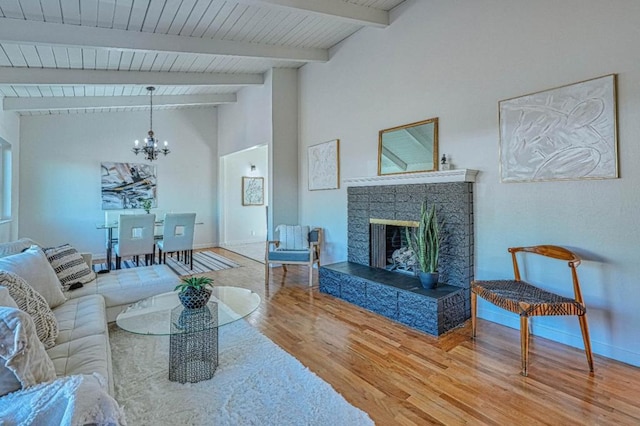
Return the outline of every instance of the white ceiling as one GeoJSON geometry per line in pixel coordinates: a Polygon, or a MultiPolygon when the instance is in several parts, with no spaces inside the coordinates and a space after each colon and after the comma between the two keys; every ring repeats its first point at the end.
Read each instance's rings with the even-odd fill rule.
{"type": "Polygon", "coordinates": [[[309,62],[325,62],[330,60],[329,49],[363,27],[384,28],[389,25],[389,11],[404,0],[241,0],[227,1],[205,0],[0,0],[0,96],[4,96],[4,109],[26,114],[46,114],[133,110],[148,108],[147,85],[155,85],[154,108],[201,108],[235,101],[237,91],[248,85],[262,84],[265,72],[272,68],[298,68],[309,62]]]}

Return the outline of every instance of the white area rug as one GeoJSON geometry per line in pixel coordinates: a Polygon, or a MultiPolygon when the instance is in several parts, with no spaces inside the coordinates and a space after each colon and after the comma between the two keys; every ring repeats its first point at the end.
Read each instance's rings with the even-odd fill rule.
{"type": "Polygon", "coordinates": [[[182,384],[168,381],[168,357],[169,337],[134,335],[111,325],[110,332],[113,357],[116,398],[124,407],[128,426],[151,425],[331,425],[373,425],[367,414],[351,405],[329,385],[243,320],[219,328],[219,365],[212,380],[195,383],[182,384]]]}

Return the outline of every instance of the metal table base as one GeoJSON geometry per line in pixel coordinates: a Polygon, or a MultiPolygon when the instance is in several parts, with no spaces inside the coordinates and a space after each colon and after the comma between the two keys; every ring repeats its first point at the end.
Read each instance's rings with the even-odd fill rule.
{"type": "Polygon", "coordinates": [[[182,383],[190,382],[194,383],[212,378],[218,365],[218,307],[216,302],[211,302],[202,309],[185,309],[182,305],[171,310],[171,327],[169,361],[169,380],[182,383]]]}

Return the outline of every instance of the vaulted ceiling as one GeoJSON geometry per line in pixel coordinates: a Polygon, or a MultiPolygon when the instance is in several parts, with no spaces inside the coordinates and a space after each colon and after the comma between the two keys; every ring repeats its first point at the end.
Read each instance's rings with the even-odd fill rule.
{"type": "Polygon", "coordinates": [[[263,84],[265,72],[272,68],[298,68],[309,62],[325,62],[330,60],[329,48],[365,27],[384,28],[389,25],[389,11],[404,0],[241,0],[227,1],[205,0],[0,0],[0,91],[5,109],[25,114],[45,114],[147,109],[149,101],[145,86],[155,85],[154,108],[200,108],[236,101],[236,92],[245,86],[263,84]]]}

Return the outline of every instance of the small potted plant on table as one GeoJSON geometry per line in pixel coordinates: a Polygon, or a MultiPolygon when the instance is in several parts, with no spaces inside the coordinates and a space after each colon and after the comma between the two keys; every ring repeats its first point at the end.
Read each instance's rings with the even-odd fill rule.
{"type": "Polygon", "coordinates": [[[214,279],[207,277],[200,277],[190,276],[188,277],[182,278],[181,283],[175,287],[174,291],[179,291],[178,296],[183,306],[187,309],[199,309],[204,307],[208,302],[212,294],[211,285],[214,279]]]}
{"type": "Polygon", "coordinates": [[[440,233],[440,228],[434,204],[427,210],[427,202],[424,201],[421,208],[421,216],[417,227],[410,231],[409,227],[405,228],[406,238],[410,247],[415,254],[419,270],[418,275],[423,287],[429,289],[435,288],[438,282],[438,261],[441,238],[440,233]]]}

